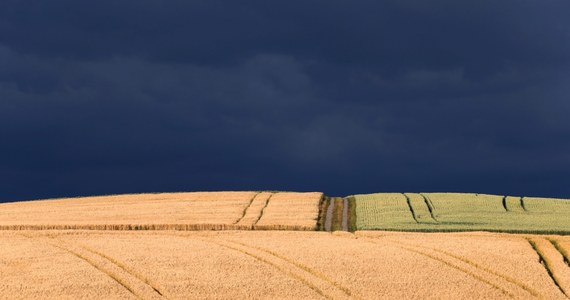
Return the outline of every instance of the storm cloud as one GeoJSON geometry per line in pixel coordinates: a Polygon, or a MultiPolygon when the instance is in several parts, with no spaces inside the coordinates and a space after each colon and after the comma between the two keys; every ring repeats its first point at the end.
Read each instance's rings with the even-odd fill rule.
{"type": "Polygon", "coordinates": [[[90,3],[67,0],[39,1],[5,0],[0,5],[0,201],[113,193],[210,190],[317,190],[333,195],[387,191],[458,191],[501,194],[570,197],[570,21],[566,15],[570,8],[568,1],[479,1],[475,2],[439,1],[283,1],[98,1],[90,3]]]}

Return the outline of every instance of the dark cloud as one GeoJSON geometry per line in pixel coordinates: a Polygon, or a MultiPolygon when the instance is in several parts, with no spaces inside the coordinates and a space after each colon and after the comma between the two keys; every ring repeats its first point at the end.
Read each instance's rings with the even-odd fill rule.
{"type": "Polygon", "coordinates": [[[451,1],[359,1],[289,1],[278,4],[261,1],[99,1],[88,5],[74,1],[4,1],[0,6],[0,201],[60,196],[128,192],[228,189],[266,189],[321,190],[333,195],[382,191],[465,191],[570,197],[570,120],[570,23],[565,15],[570,8],[567,1],[481,1],[470,3],[451,1]]]}

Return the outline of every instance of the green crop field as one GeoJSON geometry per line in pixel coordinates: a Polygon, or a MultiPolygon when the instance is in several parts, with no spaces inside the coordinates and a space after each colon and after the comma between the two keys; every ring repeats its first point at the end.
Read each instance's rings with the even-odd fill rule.
{"type": "Polygon", "coordinates": [[[356,213],[356,230],[432,231],[488,231],[522,233],[537,233],[570,234],[570,200],[560,199],[502,196],[479,194],[441,193],[399,193],[379,193],[350,196],[355,199],[356,213]]]}

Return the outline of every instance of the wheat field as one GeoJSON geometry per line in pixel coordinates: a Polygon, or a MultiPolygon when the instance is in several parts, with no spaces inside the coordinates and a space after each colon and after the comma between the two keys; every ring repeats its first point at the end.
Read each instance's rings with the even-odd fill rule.
{"type": "Polygon", "coordinates": [[[481,194],[447,193],[378,193],[374,194],[355,195],[356,211],[356,226],[358,230],[385,230],[435,232],[442,231],[484,231],[522,233],[555,234],[570,234],[570,200],[562,199],[502,196],[481,194]]]}
{"type": "Polygon", "coordinates": [[[570,236],[557,233],[570,231],[570,202],[566,200],[472,194],[436,194],[398,193],[359,195],[346,198],[324,197],[322,193],[266,192],[197,192],[106,196],[47,200],[0,204],[0,299],[379,299],[568,299],[570,295],[570,236]],[[489,232],[517,230],[529,232],[520,234],[489,232]],[[324,232],[322,227],[330,227],[333,232],[324,232]],[[362,229],[384,229],[384,231],[367,231],[362,229]]]}
{"type": "Polygon", "coordinates": [[[319,203],[323,193],[267,192],[192,192],[183,193],[138,194],[43,200],[0,204],[0,229],[78,229],[101,230],[163,230],[167,229],[184,230],[247,230],[254,229],[275,230],[279,229],[298,230],[315,230],[317,222],[319,203]]]}
{"type": "Polygon", "coordinates": [[[524,235],[489,233],[416,233],[360,231],[355,234],[344,232],[262,231],[129,231],[38,230],[32,231],[0,231],[0,299],[279,299],[440,299],[444,298],[467,299],[567,299],[570,267],[564,263],[561,252],[554,246],[554,241],[565,251],[569,250],[570,238],[564,236],[524,235]],[[537,244],[535,249],[529,241],[537,244]]]}

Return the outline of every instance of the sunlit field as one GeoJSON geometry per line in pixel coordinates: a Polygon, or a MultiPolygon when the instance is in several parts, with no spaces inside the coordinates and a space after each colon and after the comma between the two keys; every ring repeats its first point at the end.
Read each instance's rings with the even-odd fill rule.
{"type": "Polygon", "coordinates": [[[570,233],[570,200],[543,198],[502,196],[478,194],[440,193],[380,193],[353,196],[356,204],[357,230],[435,231],[485,231],[523,233],[542,233],[565,234],[570,233]]]}
{"type": "Polygon", "coordinates": [[[477,298],[522,298],[565,299],[564,293],[570,292],[570,269],[554,242],[567,252],[570,238],[561,236],[519,235],[488,233],[406,233],[361,231],[355,234],[345,233],[274,231],[143,231],[2,231],[0,235],[0,270],[2,277],[0,284],[0,299],[61,299],[95,298],[102,299],[229,299],[261,298],[332,299],[365,299],[390,298],[413,299],[440,298],[472,299],[477,298]]]}
{"type": "Polygon", "coordinates": [[[347,197],[328,197],[320,193],[268,192],[202,192],[128,195],[59,199],[0,204],[0,299],[379,299],[493,299],[504,298],[527,299],[567,299],[570,295],[570,236],[566,235],[569,229],[570,201],[562,199],[523,198],[473,194],[415,193],[394,193],[359,195],[347,197]]]}

